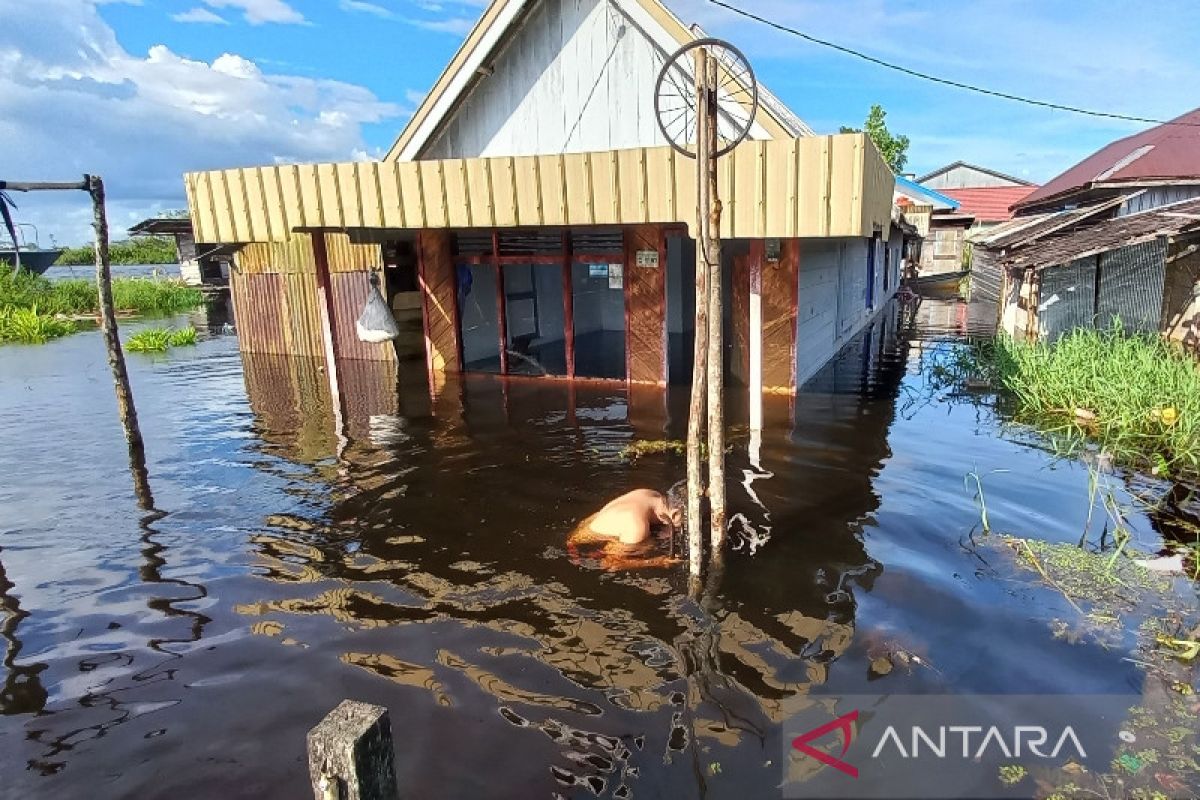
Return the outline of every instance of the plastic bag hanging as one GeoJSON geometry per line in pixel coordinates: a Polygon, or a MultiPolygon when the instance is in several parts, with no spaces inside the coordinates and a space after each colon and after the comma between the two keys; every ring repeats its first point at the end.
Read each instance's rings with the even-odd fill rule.
{"type": "Polygon", "coordinates": [[[399,330],[392,313],[380,292],[378,274],[372,271],[369,278],[370,286],[364,308],[356,324],[357,336],[362,341],[372,343],[380,343],[396,339],[399,335],[399,330]]]}

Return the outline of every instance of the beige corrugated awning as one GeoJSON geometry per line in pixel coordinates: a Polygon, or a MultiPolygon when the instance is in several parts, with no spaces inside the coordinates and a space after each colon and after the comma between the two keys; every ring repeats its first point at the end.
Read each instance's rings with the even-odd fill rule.
{"type": "MultiPolygon", "coordinates": [[[[360,162],[307,165],[281,165],[189,173],[184,177],[196,241],[213,244],[285,241],[296,231],[374,229],[413,230],[682,223],[694,228],[696,215],[695,163],[666,146],[580,154],[393,162],[360,162]]],[[[723,200],[722,235],[727,238],[864,237],[889,227],[894,177],[865,134],[842,135],[744,143],[719,164],[720,194],[723,200]]]]}

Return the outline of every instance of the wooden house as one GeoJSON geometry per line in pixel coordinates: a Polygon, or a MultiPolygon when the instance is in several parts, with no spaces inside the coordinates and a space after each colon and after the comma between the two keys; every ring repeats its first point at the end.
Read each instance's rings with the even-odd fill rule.
{"type": "Polygon", "coordinates": [[[228,286],[229,272],[236,246],[218,246],[198,247],[195,239],[191,220],[187,218],[171,217],[154,217],[142,221],[127,230],[130,236],[168,236],[174,239],[182,278],[187,285],[217,289],[228,286]]]}
{"type": "MultiPolygon", "coordinates": [[[[231,281],[242,351],[312,355],[334,365],[351,358],[394,361],[397,347],[359,342],[354,328],[374,270],[383,272],[386,295],[398,315],[408,314],[416,342],[401,347],[423,354],[433,390],[459,372],[565,380],[598,379],[659,386],[691,379],[697,165],[668,146],[655,121],[653,94],[658,71],[672,51],[698,37],[656,0],[493,0],[382,161],[233,168],[184,176],[198,241],[238,244],[231,281]]],[[[893,175],[865,134],[818,136],[760,85],[761,106],[749,139],[719,164],[729,376],[745,385],[757,374],[767,392],[792,393],[873,318],[898,285],[902,240],[891,220],[893,175]]]]}

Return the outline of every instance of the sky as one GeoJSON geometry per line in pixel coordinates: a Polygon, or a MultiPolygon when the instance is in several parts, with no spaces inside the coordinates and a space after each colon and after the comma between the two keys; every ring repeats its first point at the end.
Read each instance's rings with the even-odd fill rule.
{"type": "MultiPolygon", "coordinates": [[[[184,207],[182,172],[257,164],[378,158],[386,151],[486,5],[485,0],[0,0],[0,180],[75,180],[86,171],[105,176],[112,227],[119,231],[150,215],[184,207]]],[[[1200,2],[1163,0],[1134,7],[1123,0],[979,0],[968,4],[919,0],[734,0],[742,9],[908,67],[1014,94],[1112,112],[1169,120],[1198,105],[1192,88],[1200,84],[1200,55],[1181,44],[1200,35],[1200,2]]],[[[889,128],[912,139],[907,170],[919,174],[961,159],[1041,183],[1110,141],[1148,126],[1036,108],[916,80],[769,29],[701,0],[666,0],[678,16],[742,47],[764,83],[819,133],[833,133],[842,125],[860,126],[873,102],[885,106],[889,128]]],[[[90,238],[90,209],[83,195],[16,195],[18,221],[36,223],[43,243],[81,244],[90,238]]]]}

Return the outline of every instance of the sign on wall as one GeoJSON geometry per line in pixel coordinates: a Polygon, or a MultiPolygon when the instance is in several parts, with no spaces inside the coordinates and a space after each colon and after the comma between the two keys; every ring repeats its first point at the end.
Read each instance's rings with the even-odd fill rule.
{"type": "Polygon", "coordinates": [[[636,263],[638,267],[651,268],[659,268],[659,254],[657,250],[638,250],[636,254],[636,263]]]}
{"type": "Polygon", "coordinates": [[[608,266],[609,289],[623,289],[623,264],[615,263],[608,266]]]}

